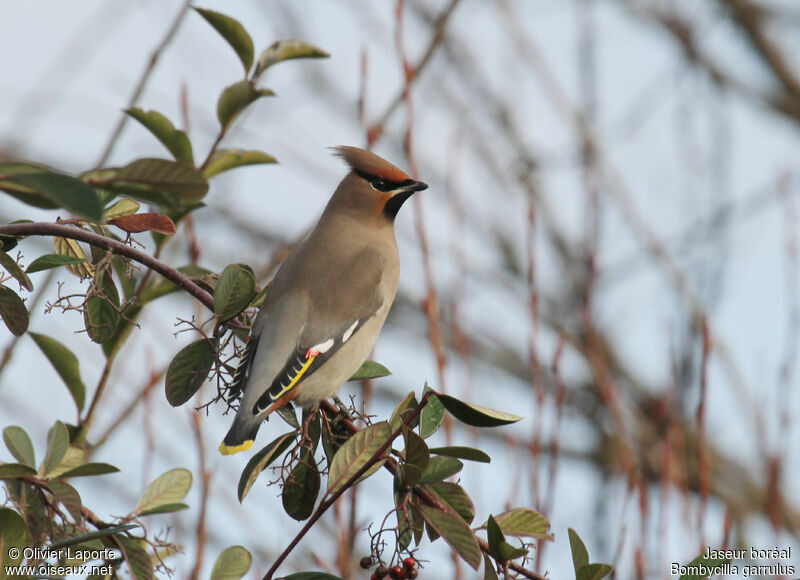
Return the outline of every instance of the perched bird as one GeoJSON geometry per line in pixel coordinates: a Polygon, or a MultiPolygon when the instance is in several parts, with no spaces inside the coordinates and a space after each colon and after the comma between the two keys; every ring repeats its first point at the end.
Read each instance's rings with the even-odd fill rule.
{"type": "Polygon", "coordinates": [[[292,400],[301,405],[310,405],[330,396],[355,373],[371,352],[396,295],[399,275],[399,257],[394,231],[394,220],[403,203],[414,193],[429,187],[373,153],[354,147],[342,146],[334,149],[351,169],[336,189],[313,230],[289,255],[279,268],[269,287],[264,301],[252,327],[251,336],[233,379],[232,395],[242,391],[241,401],[232,426],[218,449],[226,455],[250,449],[262,422],[273,411],[292,400]]]}

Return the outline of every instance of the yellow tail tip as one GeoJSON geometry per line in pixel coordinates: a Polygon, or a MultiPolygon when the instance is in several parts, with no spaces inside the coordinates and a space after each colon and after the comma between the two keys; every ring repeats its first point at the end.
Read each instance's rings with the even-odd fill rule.
{"type": "Polygon", "coordinates": [[[220,444],[219,449],[220,453],[224,455],[231,455],[242,451],[246,451],[250,449],[254,444],[254,440],[248,440],[238,445],[232,446],[226,445],[224,442],[220,444]]]}

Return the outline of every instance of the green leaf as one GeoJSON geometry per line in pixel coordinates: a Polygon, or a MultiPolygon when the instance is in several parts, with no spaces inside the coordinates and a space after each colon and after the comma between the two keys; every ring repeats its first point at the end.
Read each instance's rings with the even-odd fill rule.
{"type": "Polygon", "coordinates": [[[421,505],[419,510],[428,525],[449,544],[452,549],[474,569],[477,570],[482,560],[481,552],[476,539],[468,525],[460,516],[438,510],[429,506],[421,505]]]}
{"type": "Polygon", "coordinates": [[[46,474],[54,470],[61,462],[68,450],[69,446],[69,435],[66,427],[61,421],[57,421],[48,433],[47,446],[46,454],[39,473],[46,474]]]}
{"type": "Polygon", "coordinates": [[[0,266],[3,266],[8,272],[13,277],[19,282],[22,287],[29,291],[33,291],[34,288],[32,283],[25,273],[11,256],[1,250],[0,251],[0,266]]]}
{"type": "Polygon", "coordinates": [[[254,58],[254,47],[252,39],[246,30],[240,22],[226,15],[210,10],[193,7],[228,43],[234,49],[242,64],[246,75],[252,66],[254,58]]]}
{"type": "Polygon", "coordinates": [[[106,463],[87,463],[65,472],[60,475],[61,478],[65,478],[89,476],[102,475],[121,471],[116,467],[106,463]]]}
{"type": "Polygon", "coordinates": [[[29,332],[30,335],[48,359],[68,388],[76,404],[79,411],[83,409],[86,388],[81,379],[78,359],[69,349],[57,340],[45,335],[29,332]]]}
{"type": "Polygon", "coordinates": [[[220,95],[217,106],[217,114],[221,127],[225,128],[229,126],[238,114],[253,102],[265,96],[274,96],[274,92],[267,89],[257,89],[254,85],[247,81],[243,80],[226,87],[220,95]]]}
{"type": "Polygon", "coordinates": [[[165,391],[168,402],[175,407],[179,406],[187,402],[199,389],[205,381],[213,365],[215,357],[215,348],[208,339],[203,338],[192,343],[183,348],[172,360],[167,370],[165,382],[165,391]]]}
{"type": "MultiPolygon", "coordinates": [[[[552,540],[553,536],[549,533],[550,523],[545,517],[533,509],[527,508],[517,508],[501,513],[493,518],[505,534],[515,536],[523,536],[541,539],[552,540]]],[[[488,525],[486,521],[480,528],[484,528],[488,525]]],[[[572,545],[572,537],[570,534],[571,543],[572,545]]]]}
{"type": "MultiPolygon", "coordinates": [[[[43,165],[26,162],[0,162],[0,189],[22,202],[32,206],[44,209],[55,209],[61,206],[50,199],[39,194],[31,187],[15,181],[15,177],[32,174],[51,173],[51,169],[43,165]]],[[[9,250],[12,246],[6,245],[4,249],[9,250]]]]}
{"type": "Polygon", "coordinates": [[[243,577],[247,573],[251,566],[252,562],[252,556],[248,550],[242,546],[237,545],[226,548],[217,559],[212,570],[211,576],[211,580],[237,580],[243,577]]]}
{"type": "Polygon", "coordinates": [[[339,577],[328,573],[313,571],[309,572],[300,572],[291,574],[287,576],[281,577],[281,580],[343,580],[339,577]]]}
{"type": "MultiPolygon", "coordinates": [[[[44,472],[45,477],[52,479],[60,477],[66,472],[85,464],[86,460],[86,452],[83,448],[76,445],[69,445],[63,457],[55,466],[44,472]]],[[[67,430],[69,434],[69,428],[67,430]]]]}
{"type": "Polygon", "coordinates": [[[0,316],[8,329],[14,336],[21,336],[27,330],[29,321],[29,314],[22,299],[12,290],[4,286],[0,285],[0,316]]]}
{"type": "Polygon", "coordinates": [[[99,223],[102,219],[103,209],[100,198],[94,188],[79,179],[64,174],[49,172],[19,175],[13,178],[14,181],[27,187],[61,207],[92,222],[99,223]]]}
{"type": "Polygon", "coordinates": [[[442,481],[431,484],[425,484],[423,487],[429,490],[433,495],[437,496],[448,506],[452,509],[469,524],[473,521],[475,513],[474,505],[470,497],[464,489],[458,484],[451,482],[442,481]]]}
{"type": "Polygon", "coordinates": [[[276,412],[280,418],[286,422],[290,426],[296,429],[300,430],[300,424],[297,418],[296,410],[291,402],[289,402],[276,409],[276,412]]]}
{"type": "Polygon", "coordinates": [[[171,513],[184,510],[190,508],[187,504],[178,502],[161,505],[157,507],[144,511],[139,514],[140,516],[151,515],[166,513],[171,513]]]}
{"type": "MultiPolygon", "coordinates": [[[[613,567],[607,564],[593,563],[584,566],[579,570],[576,576],[576,580],[600,580],[606,577],[613,571],[613,567]]],[[[695,578],[705,578],[702,576],[698,576],[695,578]]]]}
{"type": "Polygon", "coordinates": [[[123,557],[130,570],[131,574],[135,580],[151,580],[155,578],[153,564],[152,560],[146,549],[147,544],[142,540],[134,538],[130,538],[119,535],[113,538],[117,546],[122,552],[123,557]]]}
{"type": "Polygon", "coordinates": [[[405,458],[407,463],[416,466],[424,472],[430,461],[430,451],[423,438],[410,430],[404,431],[405,447],[405,458]]]}
{"type": "Polygon", "coordinates": [[[67,510],[72,517],[74,522],[79,523],[83,521],[82,508],[82,502],[79,493],[71,486],[65,482],[61,481],[49,481],[47,486],[57,499],[67,510]]]}
{"type": "Polygon", "coordinates": [[[265,469],[287,449],[293,440],[294,432],[289,432],[278,437],[271,442],[261,450],[250,458],[241,475],[238,486],[238,498],[241,503],[246,496],[261,472],[265,469]]]}
{"type": "Polygon", "coordinates": [[[76,264],[86,262],[86,258],[60,254],[46,254],[37,258],[30,264],[26,270],[27,275],[37,272],[65,265],[76,264]]]}
{"type": "Polygon", "coordinates": [[[483,556],[484,564],[484,573],[483,580],[499,580],[498,576],[492,563],[488,556],[484,554],[483,556]]]}
{"type": "Polygon", "coordinates": [[[119,194],[125,194],[138,199],[171,207],[176,209],[199,202],[208,192],[208,182],[195,167],[187,163],[155,158],[142,158],[123,167],[94,170],[83,174],[82,178],[89,183],[109,190],[119,194]]]}
{"type": "Polygon", "coordinates": [[[432,457],[423,473],[422,480],[423,483],[432,483],[442,481],[460,471],[463,467],[463,463],[457,459],[452,457],[432,457]]]}
{"type": "Polygon", "coordinates": [[[135,200],[128,198],[123,198],[104,211],[103,220],[105,222],[120,217],[128,216],[136,214],[140,208],[140,204],[135,200]]]}
{"type": "MultiPolygon", "coordinates": [[[[393,432],[400,428],[404,418],[417,407],[418,403],[414,392],[412,391],[400,402],[391,415],[389,422],[391,428],[393,432]]],[[[418,419],[412,421],[409,427],[413,428],[418,421],[418,419]]]]}
{"type": "Polygon", "coordinates": [[[191,142],[184,131],[176,129],[172,122],[166,116],[155,110],[147,111],[137,107],[129,109],[125,110],[127,114],[135,119],[147,129],[167,148],[177,161],[185,162],[193,165],[194,161],[191,142]]]}
{"type": "MultiPolygon", "coordinates": [[[[445,409],[438,397],[433,394],[429,396],[426,406],[422,409],[420,421],[420,433],[422,437],[427,439],[437,431],[443,420],[445,412],[445,409]]],[[[426,384],[423,395],[432,390],[426,384]]]]}
{"type": "Polygon", "coordinates": [[[449,412],[458,420],[469,425],[477,427],[495,427],[510,424],[519,421],[522,417],[464,402],[448,395],[439,394],[438,398],[446,409],[449,412]]]}
{"type": "Polygon", "coordinates": [[[14,458],[21,463],[35,469],[35,455],[32,443],[27,433],[22,427],[16,426],[8,426],[3,431],[3,439],[7,448],[14,458]]]}
{"type": "Polygon", "coordinates": [[[214,311],[220,322],[225,322],[233,318],[245,309],[256,294],[255,275],[249,266],[242,264],[233,264],[226,267],[219,279],[214,291],[214,311]]]}
{"type": "Polygon", "coordinates": [[[580,537],[574,529],[568,527],[568,533],[574,569],[577,578],[577,576],[579,569],[589,564],[589,557],[588,552],[583,542],[580,537]]]}
{"type": "Polygon", "coordinates": [[[121,532],[140,527],[138,524],[124,524],[102,529],[75,537],[57,541],[52,543],[49,548],[53,550],[78,544],[82,544],[98,538],[101,538],[113,535],[121,532]]]}
{"type": "Polygon", "coordinates": [[[0,566],[0,577],[5,578],[5,567],[19,565],[23,561],[22,553],[23,549],[28,546],[28,531],[24,520],[20,514],[9,508],[2,507],[0,510],[0,566]],[[13,558],[9,552],[16,552],[19,556],[13,558]],[[14,547],[18,550],[9,550],[14,547]]]}
{"type": "Polygon", "coordinates": [[[313,452],[306,447],[298,462],[292,470],[282,489],[282,501],[284,509],[289,516],[299,521],[307,519],[313,512],[314,506],[320,489],[321,479],[314,457],[313,452]]]}
{"type": "Polygon", "coordinates": [[[84,322],[87,333],[93,342],[102,344],[111,339],[115,335],[120,319],[119,302],[119,295],[113,280],[111,272],[107,270],[98,273],[95,285],[100,288],[100,292],[93,288],[87,294],[86,307],[84,311],[84,322]]]}
{"type": "Polygon", "coordinates": [[[523,548],[516,548],[507,542],[499,526],[492,516],[490,515],[487,523],[488,543],[490,553],[495,560],[504,562],[510,560],[522,557],[527,555],[527,549],[523,548]]]}
{"type": "Polygon", "coordinates": [[[166,505],[178,503],[188,494],[192,484],[192,475],[189,470],[182,468],[175,468],[161,475],[148,486],[132,512],[135,515],[140,515],[166,505]]]}
{"type": "Polygon", "coordinates": [[[227,149],[218,149],[213,154],[211,158],[203,170],[203,175],[208,179],[215,175],[234,168],[248,165],[267,164],[277,163],[277,159],[271,155],[257,150],[227,149]]]}
{"type": "Polygon", "coordinates": [[[11,479],[21,477],[25,477],[37,474],[36,470],[30,466],[18,463],[4,463],[0,465],[0,479],[11,479]]]}
{"type": "MultiPolygon", "coordinates": [[[[328,484],[328,490],[331,494],[336,492],[351,478],[368,463],[386,442],[390,439],[392,432],[387,422],[382,421],[357,432],[346,441],[337,452],[329,467],[328,484]]],[[[372,465],[357,481],[361,481],[379,469],[385,462],[385,457],[372,465]]]]}
{"type": "Polygon", "coordinates": [[[430,453],[442,456],[447,456],[467,460],[486,463],[490,463],[491,459],[490,456],[481,450],[474,448],[462,446],[448,446],[444,447],[430,448],[430,453]]]}
{"type": "Polygon", "coordinates": [[[350,381],[363,380],[384,377],[392,374],[386,367],[374,361],[365,361],[352,377],[347,380],[350,381]]]}
{"type": "Polygon", "coordinates": [[[329,54],[313,45],[300,40],[292,39],[276,42],[262,52],[259,58],[253,77],[255,79],[259,78],[264,71],[275,64],[291,59],[306,58],[328,58],[329,54]]]}
{"type": "MultiPolygon", "coordinates": [[[[701,554],[685,566],[698,571],[698,573],[689,573],[681,575],[680,580],[703,580],[710,577],[714,574],[721,573],[717,569],[732,561],[730,558],[714,558],[701,554]]],[[[609,566],[602,564],[597,564],[594,566],[609,566]]],[[[607,573],[611,572],[610,567],[607,573]]],[[[602,579],[602,576],[597,577],[602,579]]]]}

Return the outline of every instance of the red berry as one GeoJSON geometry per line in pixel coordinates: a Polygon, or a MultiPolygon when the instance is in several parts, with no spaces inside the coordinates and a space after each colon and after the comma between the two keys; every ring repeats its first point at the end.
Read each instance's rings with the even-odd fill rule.
{"type": "Polygon", "coordinates": [[[416,560],[412,557],[408,557],[403,560],[403,565],[404,567],[407,571],[415,568],[416,566],[416,560]]]}
{"type": "Polygon", "coordinates": [[[412,580],[417,578],[418,576],[418,570],[415,568],[410,568],[406,570],[406,576],[407,578],[412,580]]]}
{"type": "Polygon", "coordinates": [[[370,577],[370,580],[378,580],[377,574],[373,572],[370,577]]]}
{"type": "Polygon", "coordinates": [[[406,576],[404,570],[399,566],[393,566],[390,570],[390,577],[393,580],[405,580],[406,576]]]}
{"type": "Polygon", "coordinates": [[[381,565],[375,571],[375,576],[376,574],[378,580],[380,580],[384,578],[388,573],[388,571],[385,567],[381,565]]]}
{"type": "Polygon", "coordinates": [[[360,561],[360,566],[361,568],[366,570],[370,568],[372,566],[373,562],[371,557],[369,556],[362,558],[360,561]]]}

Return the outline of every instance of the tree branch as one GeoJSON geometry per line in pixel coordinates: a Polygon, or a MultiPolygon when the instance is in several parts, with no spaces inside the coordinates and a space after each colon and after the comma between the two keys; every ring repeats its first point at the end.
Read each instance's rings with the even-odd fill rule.
{"type": "Polygon", "coordinates": [[[206,292],[180,271],[143,252],[114,239],[99,235],[79,228],[46,222],[36,222],[4,225],[0,226],[0,234],[18,236],[36,235],[41,236],[59,236],[85,242],[91,245],[105,249],[117,254],[131,259],[143,265],[160,274],[183,289],[212,311],[215,309],[212,296],[206,292]]]}

